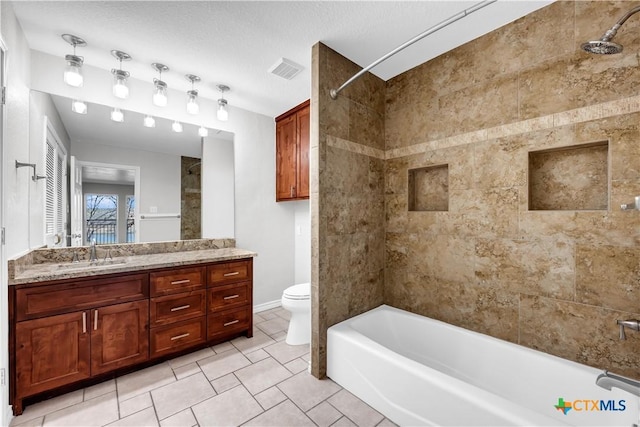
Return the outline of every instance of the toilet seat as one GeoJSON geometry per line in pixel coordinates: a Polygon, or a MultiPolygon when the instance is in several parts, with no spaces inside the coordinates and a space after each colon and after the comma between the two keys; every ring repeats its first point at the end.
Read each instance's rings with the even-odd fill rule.
{"type": "Polygon", "coordinates": [[[283,297],[292,300],[306,300],[310,299],[310,283],[303,283],[305,284],[300,284],[292,286],[286,289],[283,293],[283,297]]]}

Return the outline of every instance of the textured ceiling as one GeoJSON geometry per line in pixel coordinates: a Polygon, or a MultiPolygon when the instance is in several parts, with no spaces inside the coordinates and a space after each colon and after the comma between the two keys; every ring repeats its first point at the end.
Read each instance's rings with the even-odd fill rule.
{"type": "MultiPolygon", "coordinates": [[[[184,74],[197,74],[203,79],[196,87],[202,97],[217,99],[220,95],[215,86],[224,83],[232,88],[225,96],[231,105],[274,117],[310,97],[311,46],[320,41],[363,67],[430,27],[479,2],[459,1],[340,1],[283,1],[279,2],[245,1],[17,1],[12,3],[30,48],[62,57],[73,49],[61,39],[60,34],[69,33],[85,38],[89,46],[78,49],[77,54],[85,57],[85,63],[104,69],[117,68],[117,61],[109,54],[112,49],[124,50],[134,58],[124,64],[123,69],[130,71],[133,77],[151,82],[158,74],[149,66],[153,61],[169,65],[170,71],[162,76],[171,88],[187,90],[191,87],[184,74]],[[304,71],[289,82],[266,72],[282,56],[305,66],[304,71]]],[[[551,1],[498,1],[414,45],[371,71],[386,80],[447,51],[545,5],[551,1]]]]}

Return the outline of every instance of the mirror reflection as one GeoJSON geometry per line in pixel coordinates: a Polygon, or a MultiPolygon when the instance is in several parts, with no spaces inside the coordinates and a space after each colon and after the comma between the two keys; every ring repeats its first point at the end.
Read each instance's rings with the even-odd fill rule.
{"type": "MultiPolygon", "coordinates": [[[[47,188],[57,183],[52,178],[47,186],[45,200],[52,199],[67,206],[68,216],[52,221],[45,231],[47,244],[53,246],[100,244],[162,241],[201,238],[202,139],[197,125],[181,123],[181,132],[176,132],[177,122],[118,109],[114,116],[114,108],[97,104],[74,105],[73,99],[32,91],[30,101],[32,137],[44,139],[45,146],[56,147],[58,168],[64,162],[69,173],[68,186],[56,194],[47,188]]],[[[233,135],[226,132],[209,129],[209,137],[232,141],[233,135]]],[[[53,206],[53,216],[63,209],[53,206]]]]}

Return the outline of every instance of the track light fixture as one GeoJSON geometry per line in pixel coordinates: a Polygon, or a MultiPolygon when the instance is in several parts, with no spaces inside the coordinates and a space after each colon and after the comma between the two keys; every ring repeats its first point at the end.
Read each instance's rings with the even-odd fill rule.
{"type": "Polygon", "coordinates": [[[86,46],[86,42],[82,38],[69,34],[63,34],[61,37],[68,43],[73,46],[74,52],[72,55],[66,55],[65,59],[67,63],[64,73],[64,82],[73,87],[83,87],[83,72],[82,74],[83,57],[76,55],[76,47],[79,46],[81,47],[86,46]]]}
{"type": "Polygon", "coordinates": [[[167,84],[161,80],[162,72],[170,71],[166,65],[158,63],[151,63],[152,67],[159,73],[159,78],[157,79],[154,78],[154,83],[155,87],[153,95],[153,102],[156,106],[160,106],[162,107],[167,105],[167,84]]]}
{"type": "Polygon", "coordinates": [[[198,91],[194,89],[194,83],[201,81],[200,77],[188,73],[185,77],[190,81],[192,86],[191,90],[187,91],[188,97],[186,108],[189,114],[195,115],[199,113],[199,105],[197,99],[198,95],[198,91]]]}
{"type": "Polygon", "coordinates": [[[130,73],[126,71],[122,70],[122,61],[126,61],[131,60],[131,56],[124,52],[117,50],[112,50],[111,53],[115,58],[119,60],[119,69],[112,69],[111,71],[114,76],[113,87],[113,95],[119,98],[124,99],[128,98],[129,94],[129,89],[127,85],[127,80],[130,75],[130,73]]]}
{"type": "Polygon", "coordinates": [[[221,121],[228,121],[228,115],[227,100],[224,99],[224,92],[231,90],[228,86],[220,84],[221,85],[217,85],[218,90],[222,93],[221,97],[218,101],[217,118],[221,121]]]}

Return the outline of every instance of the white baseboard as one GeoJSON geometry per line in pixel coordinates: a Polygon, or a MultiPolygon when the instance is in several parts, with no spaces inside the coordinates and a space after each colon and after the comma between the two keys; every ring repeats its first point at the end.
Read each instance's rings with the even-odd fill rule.
{"type": "Polygon", "coordinates": [[[281,300],[279,299],[273,301],[261,304],[255,305],[254,304],[253,311],[255,313],[256,313],[279,307],[281,306],[281,300]]]}
{"type": "Polygon", "coordinates": [[[13,417],[12,410],[12,406],[10,405],[3,406],[4,410],[2,414],[3,421],[4,423],[0,425],[6,426],[9,426],[13,417]]]}

